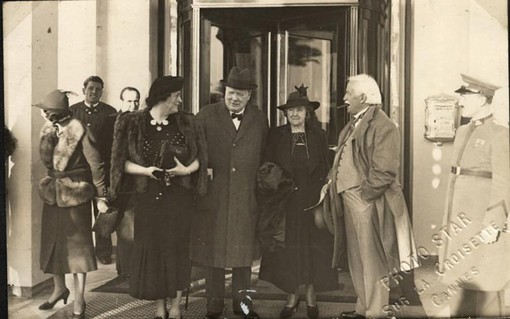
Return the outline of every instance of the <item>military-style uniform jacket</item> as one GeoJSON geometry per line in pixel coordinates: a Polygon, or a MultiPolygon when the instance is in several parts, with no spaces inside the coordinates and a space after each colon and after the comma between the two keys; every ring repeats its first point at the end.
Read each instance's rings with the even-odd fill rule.
{"type": "Polygon", "coordinates": [[[459,127],[456,134],[451,161],[452,168],[449,180],[443,226],[433,240],[439,248],[440,271],[443,272],[442,281],[448,284],[456,282],[465,288],[486,291],[500,291],[510,282],[510,233],[501,233],[496,243],[484,244],[481,239],[488,234],[480,233],[484,227],[493,224],[503,230],[510,220],[509,212],[510,206],[510,172],[509,129],[494,123],[492,116],[459,127]]]}
{"type": "Polygon", "coordinates": [[[70,106],[70,109],[73,113],[73,117],[81,121],[85,126],[89,128],[92,133],[93,134],[98,137],[100,143],[100,137],[99,133],[103,126],[106,119],[109,115],[117,113],[117,110],[113,107],[107,104],[100,101],[95,107],[87,107],[83,101],[70,106]]]}

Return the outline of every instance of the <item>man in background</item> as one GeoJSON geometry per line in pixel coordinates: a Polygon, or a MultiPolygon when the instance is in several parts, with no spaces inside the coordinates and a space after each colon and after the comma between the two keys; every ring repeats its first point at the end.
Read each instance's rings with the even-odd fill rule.
{"type": "MultiPolygon", "coordinates": [[[[75,104],[69,107],[74,117],[79,120],[90,130],[98,145],[100,147],[103,142],[100,134],[108,116],[118,113],[115,108],[107,104],[100,101],[104,88],[104,81],[98,76],[90,76],[84,81],[82,90],[85,97],[84,101],[75,104]]],[[[96,255],[99,261],[103,264],[108,264],[112,263],[112,246],[111,237],[105,238],[96,233],[95,235],[96,245],[96,255]]],[[[95,202],[94,205],[94,214],[97,218],[99,211],[95,202]]],[[[107,194],[97,194],[103,196],[107,194]]],[[[106,163],[105,159],[102,160],[106,163]]]]}
{"type": "MultiPolygon", "coordinates": [[[[129,276],[130,269],[129,269],[131,253],[134,236],[134,211],[130,202],[129,190],[128,189],[130,175],[126,174],[125,179],[122,184],[121,191],[112,204],[119,211],[118,220],[118,225],[116,230],[117,240],[116,268],[119,275],[129,276]]],[[[140,100],[140,92],[134,87],[129,86],[122,89],[120,93],[120,108],[118,112],[107,117],[101,135],[102,141],[100,149],[102,155],[109,168],[110,166],[112,143],[113,144],[114,129],[117,118],[128,112],[133,112],[139,110],[140,100]]]]}

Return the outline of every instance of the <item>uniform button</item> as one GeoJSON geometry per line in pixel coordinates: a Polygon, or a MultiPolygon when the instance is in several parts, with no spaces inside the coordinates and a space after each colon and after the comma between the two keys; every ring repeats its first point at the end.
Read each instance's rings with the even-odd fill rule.
{"type": "Polygon", "coordinates": [[[159,200],[159,197],[156,197],[156,200],[159,200]]]}
{"type": "Polygon", "coordinates": [[[296,187],[295,186],[294,190],[298,190],[300,188],[296,187]]]}
{"type": "Polygon", "coordinates": [[[231,146],[236,147],[237,146],[236,143],[232,143],[234,144],[231,146]]]}
{"type": "Polygon", "coordinates": [[[236,172],[236,168],[234,166],[231,170],[232,172],[236,172]]]}
{"type": "Polygon", "coordinates": [[[89,126],[92,124],[88,123],[85,125],[89,126]]]}

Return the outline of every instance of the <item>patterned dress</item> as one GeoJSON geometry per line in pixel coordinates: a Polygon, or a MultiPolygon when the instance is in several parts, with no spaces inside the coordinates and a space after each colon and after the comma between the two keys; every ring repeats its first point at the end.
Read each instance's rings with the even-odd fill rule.
{"type": "MultiPolygon", "coordinates": [[[[193,191],[185,188],[171,180],[169,186],[163,181],[150,179],[147,191],[135,195],[134,245],[131,259],[130,295],[140,299],[156,300],[175,296],[177,290],[182,290],[188,287],[190,273],[189,248],[189,240],[190,218],[193,208],[193,191]]],[[[172,114],[167,119],[168,125],[152,125],[150,115],[146,123],[146,135],[143,150],[147,163],[161,162],[161,168],[169,169],[175,166],[174,155],[183,163],[188,155],[188,148],[186,139],[177,127],[176,115],[172,114]],[[167,151],[161,160],[161,144],[167,144],[167,151]]]]}

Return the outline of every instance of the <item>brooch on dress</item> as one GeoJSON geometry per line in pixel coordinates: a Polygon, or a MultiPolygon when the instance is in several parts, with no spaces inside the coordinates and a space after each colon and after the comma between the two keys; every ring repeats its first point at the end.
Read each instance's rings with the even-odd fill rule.
{"type": "Polygon", "coordinates": [[[159,131],[163,130],[162,129],[162,126],[165,126],[169,124],[168,120],[167,119],[160,121],[158,121],[154,119],[153,118],[150,122],[150,123],[152,126],[156,126],[156,130],[159,131]]]}

